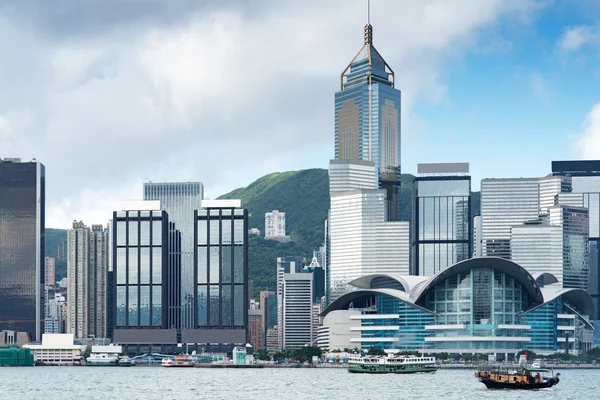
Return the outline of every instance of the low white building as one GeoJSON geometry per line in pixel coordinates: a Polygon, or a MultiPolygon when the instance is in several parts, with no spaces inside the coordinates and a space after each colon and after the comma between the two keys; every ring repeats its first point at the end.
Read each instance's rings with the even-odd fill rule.
{"type": "Polygon", "coordinates": [[[34,361],[50,365],[76,365],[81,364],[82,356],[85,346],[74,344],[74,338],[73,334],[42,334],[42,344],[27,344],[22,347],[29,348],[34,355],[34,361]]]}

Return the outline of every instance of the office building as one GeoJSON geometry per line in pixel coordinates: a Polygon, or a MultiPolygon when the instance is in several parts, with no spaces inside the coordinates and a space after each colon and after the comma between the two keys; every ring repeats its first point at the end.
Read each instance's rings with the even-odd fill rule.
{"type": "Polygon", "coordinates": [[[593,326],[589,318],[594,309],[591,297],[585,290],[574,288],[563,288],[551,273],[531,273],[513,261],[494,257],[480,257],[466,260],[451,266],[431,277],[374,274],[361,277],[350,283],[357,288],[332,302],[322,314],[325,318],[316,341],[332,350],[338,346],[359,347],[366,350],[374,346],[401,351],[495,354],[498,361],[516,360],[516,353],[526,349],[544,355],[565,352],[577,355],[592,348],[593,326]]]}
{"type": "MultiPolygon", "coordinates": [[[[576,195],[581,196],[583,204],[579,205],[588,209],[589,225],[588,229],[589,251],[589,283],[588,281],[589,292],[594,302],[595,308],[594,320],[600,321],[600,233],[600,160],[581,160],[577,161],[552,161],[552,174],[556,176],[566,176],[571,178],[571,190],[569,194],[562,194],[563,198],[567,195],[573,196],[576,195]]],[[[567,200],[561,199],[561,204],[567,204],[567,200]]],[[[579,206],[578,204],[569,203],[569,205],[579,206]]]]}
{"type": "Polygon", "coordinates": [[[194,275],[194,253],[195,249],[194,238],[194,211],[202,208],[203,190],[203,184],[199,182],[152,182],[144,184],[144,200],[150,201],[155,200],[160,201],[161,209],[168,213],[169,221],[174,224],[174,228],[181,233],[181,280],[182,284],[181,293],[181,323],[183,328],[190,329],[194,324],[194,294],[195,288],[193,279],[194,275]]]}
{"type": "Polygon", "coordinates": [[[510,259],[510,243],[511,227],[520,225],[527,221],[536,220],[540,213],[539,190],[539,178],[509,178],[507,179],[482,179],[481,184],[481,222],[482,256],[492,256],[510,259]]]}
{"type": "Polygon", "coordinates": [[[285,212],[281,212],[277,210],[273,210],[273,211],[265,213],[265,239],[278,238],[282,238],[286,236],[286,225],[285,212]]]}
{"type": "Polygon", "coordinates": [[[266,349],[267,330],[274,328],[278,324],[277,317],[278,313],[277,294],[272,291],[261,291],[259,296],[260,300],[260,305],[259,307],[261,311],[262,321],[263,330],[264,330],[263,336],[265,341],[264,345],[266,349]]]}
{"type": "Polygon", "coordinates": [[[386,273],[409,274],[409,222],[386,221],[386,190],[375,189],[376,173],[374,164],[363,161],[351,161],[331,160],[330,165],[330,208],[328,222],[328,248],[329,254],[327,267],[329,286],[329,300],[332,301],[353,288],[347,284],[362,275],[373,273],[386,273]],[[353,182],[353,186],[344,192],[343,182],[353,182]],[[365,186],[361,187],[359,182],[364,182],[365,186]],[[370,174],[371,179],[365,179],[370,174]],[[342,165],[351,164],[355,166],[342,165]]]}
{"type": "Polygon", "coordinates": [[[274,327],[269,329],[267,329],[266,338],[266,345],[267,351],[271,354],[281,350],[280,346],[279,345],[279,331],[277,326],[274,327]]]}
{"type": "MultiPolygon", "coordinates": [[[[301,273],[305,265],[306,261],[305,257],[293,256],[288,256],[284,257],[278,257],[277,260],[277,308],[278,311],[277,316],[277,324],[282,327],[284,302],[283,293],[283,278],[286,273],[301,273]]],[[[278,331],[280,335],[279,340],[279,349],[283,348],[283,328],[278,331]]]]}
{"type": "Polygon", "coordinates": [[[471,181],[468,163],[445,163],[443,164],[418,164],[418,175],[413,182],[413,199],[412,262],[411,275],[418,275],[431,276],[458,262],[472,257],[473,228],[471,222],[471,181]]]}
{"type": "Polygon", "coordinates": [[[376,170],[374,183],[377,189],[382,188],[385,194],[386,210],[385,221],[397,221],[400,217],[399,199],[400,183],[401,133],[401,91],[395,88],[395,76],[393,71],[373,45],[373,27],[368,23],[364,29],[364,45],[341,74],[340,90],[335,95],[335,160],[360,160],[373,162],[376,170]]]}
{"type": "Polygon", "coordinates": [[[248,312],[248,342],[253,346],[255,350],[261,350],[266,348],[265,337],[265,331],[263,327],[263,323],[262,310],[258,309],[250,309],[248,312]]]}
{"type": "Polygon", "coordinates": [[[51,257],[45,257],[45,277],[46,281],[45,282],[46,286],[50,286],[54,287],[55,285],[55,258],[51,257]]]}
{"type": "Polygon", "coordinates": [[[294,350],[311,344],[313,340],[312,274],[310,273],[285,273],[283,280],[283,308],[281,329],[282,343],[282,348],[286,350],[294,350]]]}
{"type": "Polygon", "coordinates": [[[248,322],[249,299],[248,292],[248,210],[241,208],[241,200],[203,200],[202,208],[194,212],[194,238],[195,248],[193,281],[196,287],[194,294],[194,329],[182,329],[181,341],[190,344],[200,351],[204,348],[210,352],[231,352],[234,346],[245,345],[248,322]]]}
{"type": "Polygon", "coordinates": [[[45,166],[37,161],[23,162],[19,159],[0,158],[0,330],[8,330],[26,332],[32,340],[41,340],[44,327],[45,295],[44,239],[45,221],[45,166]]]}
{"type": "Polygon", "coordinates": [[[122,346],[127,353],[161,352],[174,353],[178,342],[177,327],[180,323],[180,304],[181,266],[179,257],[181,249],[180,234],[169,221],[169,214],[160,208],[160,201],[134,201],[121,203],[120,211],[114,211],[111,227],[112,231],[112,284],[111,302],[113,342],[122,346]]]}
{"type": "Polygon", "coordinates": [[[324,270],[320,265],[317,258],[318,253],[314,250],[313,257],[311,263],[307,266],[303,268],[302,273],[311,273],[313,277],[313,303],[318,304],[322,301],[321,300],[325,295],[325,274],[324,270]]]}
{"type": "Polygon", "coordinates": [[[75,221],[67,234],[67,278],[68,282],[67,291],[68,298],[67,327],[67,332],[74,334],[76,338],[86,338],[92,335],[98,338],[103,338],[107,336],[107,284],[108,262],[108,230],[101,225],[93,225],[91,229],[82,222],[75,221]]]}

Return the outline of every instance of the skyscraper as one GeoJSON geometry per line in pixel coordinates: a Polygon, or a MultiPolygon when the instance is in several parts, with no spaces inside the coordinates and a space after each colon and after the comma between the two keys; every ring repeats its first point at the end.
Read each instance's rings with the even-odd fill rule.
{"type": "Polygon", "coordinates": [[[311,344],[313,339],[312,285],[313,281],[312,273],[285,273],[283,277],[283,310],[281,327],[282,345],[282,349],[297,349],[311,344]]]}
{"type": "Polygon", "coordinates": [[[385,189],[387,206],[386,211],[386,221],[396,221],[400,219],[399,197],[400,185],[401,129],[401,91],[395,88],[395,76],[393,71],[373,45],[373,27],[368,23],[364,29],[364,45],[340,75],[340,90],[335,95],[335,158],[339,160],[360,160],[373,162],[376,169],[376,188],[385,189]]]}
{"type": "Polygon", "coordinates": [[[333,301],[346,292],[354,289],[347,283],[365,274],[376,273],[409,274],[409,223],[402,221],[386,221],[386,191],[381,189],[376,189],[376,170],[373,163],[365,161],[330,160],[330,209],[328,222],[329,254],[326,279],[329,283],[329,302],[333,301]],[[344,189],[344,184],[350,184],[350,188],[344,189]]]}
{"type": "Polygon", "coordinates": [[[45,166],[37,161],[23,162],[19,159],[9,159],[0,160],[0,331],[4,329],[28,333],[32,340],[41,340],[44,326],[45,303],[44,296],[45,272],[44,261],[45,199],[45,166]]]}
{"type": "Polygon", "coordinates": [[[241,200],[204,200],[201,208],[194,213],[195,268],[193,282],[195,287],[194,298],[194,329],[182,329],[181,342],[197,344],[212,352],[230,352],[234,345],[245,345],[248,320],[249,301],[248,296],[248,212],[241,207],[241,200]]]}
{"type": "Polygon", "coordinates": [[[551,166],[553,176],[567,176],[571,178],[572,184],[571,194],[580,194],[583,198],[583,207],[588,208],[589,224],[589,292],[594,302],[595,310],[594,320],[600,320],[600,205],[600,160],[581,160],[577,161],[553,161],[551,166]]]}
{"type": "Polygon", "coordinates": [[[181,280],[182,284],[181,295],[182,327],[189,329],[193,327],[194,317],[193,313],[194,307],[193,301],[194,297],[194,224],[194,211],[200,209],[203,197],[203,184],[199,182],[167,182],[157,183],[152,182],[144,184],[144,200],[160,200],[161,209],[168,213],[170,222],[175,223],[175,229],[181,233],[181,280]]]}
{"type": "Polygon", "coordinates": [[[126,352],[142,352],[138,346],[144,346],[147,352],[173,352],[177,343],[177,332],[180,316],[180,292],[179,233],[169,221],[168,213],[162,210],[158,201],[122,202],[120,211],[114,211],[112,227],[113,233],[112,250],[113,266],[112,299],[111,303],[113,342],[126,346],[126,352]],[[154,346],[152,350],[148,345],[154,346]]]}
{"type": "Polygon", "coordinates": [[[411,275],[432,276],[454,264],[472,257],[472,238],[473,232],[471,222],[471,178],[467,175],[469,171],[469,163],[445,163],[443,164],[418,164],[418,170],[419,176],[414,179],[413,186],[413,214],[412,247],[413,253],[411,275]]]}
{"type": "Polygon", "coordinates": [[[67,333],[73,333],[76,338],[86,338],[90,335],[100,338],[107,337],[107,284],[108,262],[108,230],[101,225],[93,225],[91,229],[82,222],[75,221],[67,234],[67,294],[68,298],[67,327],[67,333]]]}

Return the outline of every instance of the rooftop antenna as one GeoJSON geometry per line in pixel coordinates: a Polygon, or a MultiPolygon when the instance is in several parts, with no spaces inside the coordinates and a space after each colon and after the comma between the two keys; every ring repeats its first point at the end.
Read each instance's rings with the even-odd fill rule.
{"type": "Polygon", "coordinates": [[[372,44],[372,35],[373,37],[372,31],[372,27],[370,23],[370,0],[367,0],[368,4],[368,22],[364,30],[364,43],[365,45],[370,44],[368,45],[372,44]]]}

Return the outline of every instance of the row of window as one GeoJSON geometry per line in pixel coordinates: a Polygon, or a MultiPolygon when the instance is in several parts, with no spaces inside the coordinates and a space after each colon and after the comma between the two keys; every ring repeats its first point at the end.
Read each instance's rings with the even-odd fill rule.
{"type": "Polygon", "coordinates": [[[243,284],[236,284],[234,285],[197,285],[197,292],[198,322],[198,327],[238,327],[244,325],[244,289],[243,284]]]}
{"type": "Polygon", "coordinates": [[[116,293],[117,317],[117,326],[122,327],[128,326],[133,327],[142,326],[140,327],[162,326],[162,286],[117,286],[116,293]]]}

